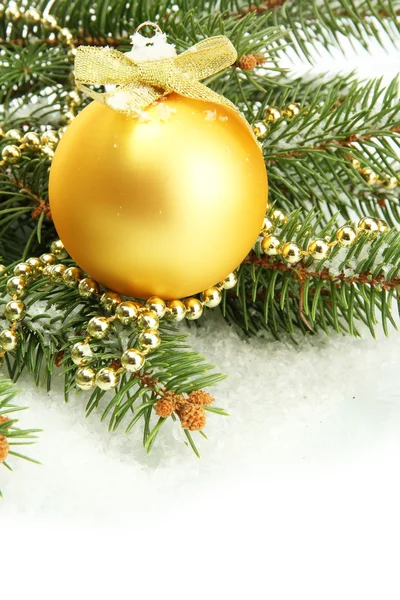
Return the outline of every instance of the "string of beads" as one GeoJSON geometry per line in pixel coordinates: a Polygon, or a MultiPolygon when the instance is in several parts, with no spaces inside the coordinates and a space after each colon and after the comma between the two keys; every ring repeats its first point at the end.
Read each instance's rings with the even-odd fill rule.
{"type": "MultiPolygon", "coordinates": [[[[94,316],[87,324],[87,335],[84,340],[75,344],[71,349],[71,359],[78,367],[76,375],[76,384],[81,389],[88,390],[96,386],[103,390],[107,390],[117,387],[122,372],[137,373],[143,368],[147,354],[156,351],[161,341],[158,329],[161,318],[178,322],[184,319],[195,320],[202,316],[204,307],[213,308],[219,305],[222,299],[222,291],[233,288],[237,282],[236,273],[231,273],[220,283],[202,292],[199,296],[165,302],[161,298],[153,297],[143,303],[131,300],[123,300],[119,294],[110,290],[102,291],[99,283],[84,274],[78,267],[68,267],[60,261],[68,257],[61,240],[52,243],[50,253],[43,254],[40,258],[32,257],[14,267],[13,273],[7,282],[7,291],[11,298],[4,308],[4,316],[10,323],[10,327],[3,329],[0,333],[0,357],[4,357],[5,353],[16,349],[20,338],[18,330],[26,314],[26,308],[23,299],[28,290],[29,283],[41,278],[78,289],[80,296],[84,298],[98,298],[105,315],[94,316]],[[91,346],[91,342],[105,338],[117,322],[124,327],[136,327],[139,331],[136,347],[126,349],[120,357],[121,367],[116,368],[111,365],[100,368],[97,372],[90,366],[95,357],[91,346]]],[[[2,266],[0,270],[5,271],[6,267],[2,266]]]]}
{"type": "MultiPolygon", "coordinates": [[[[300,104],[296,103],[290,103],[282,109],[272,106],[267,107],[264,111],[263,120],[258,120],[253,123],[253,130],[257,138],[262,141],[267,138],[270,131],[270,126],[282,120],[291,120],[302,112],[307,110],[307,108],[302,108],[300,104]]],[[[371,186],[382,186],[389,190],[395,189],[399,183],[399,179],[391,175],[380,178],[376,172],[369,167],[363,167],[359,159],[349,158],[353,168],[360,173],[364,180],[371,186]]]]}
{"type": "MultiPolygon", "coordinates": [[[[40,133],[33,131],[21,131],[15,128],[7,130],[0,126],[0,140],[4,138],[10,142],[2,148],[0,166],[6,166],[10,164],[16,164],[21,158],[23,152],[38,153],[46,156],[51,160],[54,155],[55,147],[64,133],[66,128],[73,120],[82,101],[81,95],[72,80],[73,88],[62,97],[61,118],[60,121],[62,125],[57,131],[50,129],[40,133]]],[[[34,7],[26,8],[11,3],[6,7],[0,3],[0,18],[4,15],[8,20],[14,23],[23,23],[29,26],[42,26],[48,34],[48,41],[52,41],[50,37],[54,37],[56,41],[67,48],[67,57],[70,62],[74,62],[76,51],[73,34],[68,28],[60,26],[57,19],[51,15],[43,15],[34,7]]]]}
{"type": "MultiPolygon", "coordinates": [[[[118,293],[108,290],[102,290],[98,282],[84,274],[77,266],[68,267],[60,262],[68,256],[61,240],[51,243],[50,252],[38,257],[32,257],[14,267],[13,273],[8,279],[6,287],[11,299],[5,306],[4,315],[11,325],[0,332],[0,358],[17,347],[19,340],[18,330],[26,314],[25,304],[22,299],[27,294],[29,283],[41,278],[77,289],[82,298],[98,298],[104,314],[91,317],[87,325],[87,337],[71,346],[71,359],[78,368],[75,377],[76,385],[83,390],[89,390],[96,386],[103,390],[110,390],[118,385],[121,373],[139,373],[145,364],[146,356],[158,349],[161,342],[159,331],[160,320],[164,318],[177,322],[184,319],[195,320],[202,316],[204,307],[215,308],[221,303],[223,291],[234,288],[238,282],[236,272],[231,273],[220,283],[202,292],[199,296],[173,300],[166,302],[158,297],[151,297],[145,303],[134,300],[123,300],[118,293]],[[106,337],[117,323],[122,327],[137,328],[138,333],[136,346],[126,349],[120,357],[120,366],[116,367],[112,364],[102,367],[96,371],[91,365],[96,357],[90,344],[106,337]]],[[[339,228],[332,242],[327,238],[316,238],[310,242],[307,249],[303,249],[294,241],[283,242],[274,230],[286,223],[287,217],[278,209],[274,209],[264,218],[260,244],[261,252],[270,257],[277,257],[293,267],[306,257],[319,261],[326,259],[334,246],[350,247],[360,235],[376,236],[389,230],[388,224],[383,220],[368,216],[361,219],[356,226],[346,225],[339,228]]],[[[6,266],[0,266],[0,271],[5,272],[6,266]]]]}
{"type": "Polygon", "coordinates": [[[327,259],[333,247],[338,245],[344,247],[348,247],[354,244],[361,234],[372,236],[387,232],[390,228],[385,220],[369,216],[363,217],[356,226],[346,225],[341,227],[336,231],[335,240],[331,241],[327,238],[316,238],[310,242],[307,249],[303,249],[296,243],[292,241],[282,242],[281,238],[273,231],[278,227],[284,225],[287,219],[284,213],[278,209],[274,209],[269,216],[264,219],[264,224],[261,234],[262,237],[260,247],[263,254],[272,257],[281,257],[285,263],[293,266],[297,264],[306,257],[311,257],[314,261],[319,261],[327,259]]]}

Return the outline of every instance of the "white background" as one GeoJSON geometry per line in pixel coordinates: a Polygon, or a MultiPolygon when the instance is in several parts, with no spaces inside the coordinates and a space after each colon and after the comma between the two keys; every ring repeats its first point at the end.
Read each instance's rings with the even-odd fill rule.
{"type": "MultiPolygon", "coordinates": [[[[200,461],[185,447],[178,427],[163,428],[160,442],[148,459],[141,449],[140,431],[125,437],[122,432],[110,436],[96,413],[85,421],[82,396],[63,405],[60,382],[49,395],[33,388],[28,378],[22,381],[20,401],[32,407],[21,416],[22,425],[43,428],[39,443],[30,452],[43,463],[42,467],[15,460],[13,474],[0,470],[0,482],[4,497],[0,505],[0,598],[179,598],[194,598],[349,599],[398,599],[400,591],[398,565],[400,530],[400,501],[399,470],[400,450],[399,335],[393,332],[388,340],[379,331],[377,342],[368,335],[358,340],[340,337],[300,338],[296,347],[288,341],[245,340],[216,317],[193,334],[196,347],[231,377],[216,389],[217,404],[226,408],[232,417],[210,416],[207,428],[208,442],[199,438],[200,461]]],[[[397,70],[399,55],[374,46],[373,55],[350,56],[349,70],[357,63],[362,74],[393,76],[397,70]]],[[[323,68],[344,68],[345,64],[338,56],[323,61],[323,68]]]]}

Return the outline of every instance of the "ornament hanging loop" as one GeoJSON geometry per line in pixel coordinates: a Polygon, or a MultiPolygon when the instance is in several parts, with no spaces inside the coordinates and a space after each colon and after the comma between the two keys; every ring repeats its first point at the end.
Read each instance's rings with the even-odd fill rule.
{"type": "Polygon", "coordinates": [[[162,30],[159,25],[153,22],[149,21],[146,21],[141,24],[135,29],[134,34],[138,33],[141,29],[147,26],[154,28],[156,32],[161,34],[163,33],[162,30]]]}

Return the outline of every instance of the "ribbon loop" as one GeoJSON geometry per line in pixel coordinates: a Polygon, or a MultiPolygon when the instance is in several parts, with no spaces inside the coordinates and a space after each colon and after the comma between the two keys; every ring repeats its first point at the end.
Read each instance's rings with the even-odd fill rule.
{"type": "Polygon", "coordinates": [[[228,100],[200,83],[201,80],[217,73],[235,62],[238,53],[226,36],[216,36],[200,42],[176,57],[136,62],[124,54],[113,49],[82,46],[77,49],[75,65],[75,78],[77,86],[92,98],[109,106],[115,110],[127,114],[139,114],[156,100],[172,92],[191,98],[208,101],[227,106],[238,112],[237,108],[228,100]],[[119,86],[112,90],[102,93],[91,90],[87,85],[110,85],[119,86]]]}

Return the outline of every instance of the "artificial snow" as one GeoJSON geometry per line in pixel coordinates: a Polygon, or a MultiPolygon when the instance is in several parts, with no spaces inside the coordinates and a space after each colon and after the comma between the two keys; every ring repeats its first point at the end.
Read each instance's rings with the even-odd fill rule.
{"type": "Polygon", "coordinates": [[[376,342],[365,332],[364,340],[335,335],[297,337],[295,345],[287,336],[281,342],[259,338],[245,339],[217,315],[212,315],[198,328],[191,328],[193,345],[230,378],[212,390],[216,397],[215,405],[225,408],[232,416],[223,417],[209,413],[206,431],[209,441],[194,433],[202,458],[198,460],[184,442],[185,438],[178,424],[171,421],[165,424],[149,457],[142,448],[141,425],[126,436],[122,430],[109,434],[106,423],[100,423],[101,409],[84,419],[84,406],[89,394],[72,395],[68,404],[63,401],[61,382],[56,381],[51,393],[36,389],[27,376],[17,385],[23,390],[18,399],[19,404],[30,406],[30,410],[20,414],[22,426],[44,428],[37,445],[28,448],[30,454],[44,463],[40,467],[13,458],[14,473],[0,470],[0,484],[5,498],[1,511],[3,515],[22,512],[34,515],[57,514],[72,518],[79,517],[97,523],[111,519],[117,524],[130,519],[131,511],[156,511],[161,494],[165,507],[174,502],[177,493],[190,496],[210,487],[216,490],[252,477],[256,468],[262,468],[263,477],[275,477],[276,473],[309,472],[317,477],[332,471],[353,469],[360,462],[376,461],[380,455],[391,462],[400,458],[400,440],[398,434],[400,415],[400,397],[397,384],[399,334],[393,332],[387,340],[379,330],[376,342]]]}

